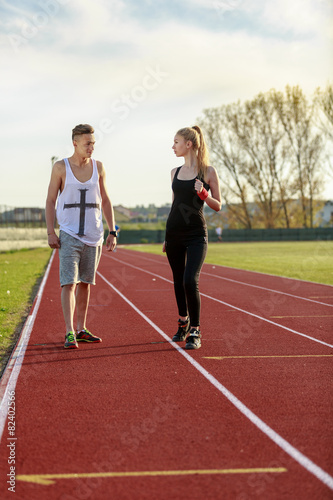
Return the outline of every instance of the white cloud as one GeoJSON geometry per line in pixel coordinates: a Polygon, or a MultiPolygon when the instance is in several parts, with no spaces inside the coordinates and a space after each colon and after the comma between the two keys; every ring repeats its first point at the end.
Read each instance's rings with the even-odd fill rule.
{"type": "Polygon", "coordinates": [[[230,11],[242,8],[242,3],[243,5],[244,0],[185,0],[185,3],[189,3],[193,7],[197,6],[208,9],[214,9],[217,13],[221,13],[230,11]]]}
{"type": "MultiPolygon", "coordinates": [[[[4,73],[1,86],[6,99],[1,108],[2,118],[0,133],[5,142],[2,152],[3,164],[13,164],[15,168],[7,169],[0,184],[0,204],[43,206],[50,172],[50,157],[71,154],[70,130],[74,125],[81,122],[92,123],[103,137],[96,151],[96,157],[105,161],[110,182],[110,191],[116,198],[113,202],[122,204],[151,203],[160,204],[170,200],[169,172],[176,162],[171,150],[173,134],[179,127],[193,124],[204,108],[250,98],[258,92],[275,87],[282,90],[286,84],[298,84],[309,94],[318,86],[324,86],[331,75],[330,54],[325,33],[315,29],[321,18],[312,16],[314,4],[306,0],[303,14],[306,31],[315,30],[315,36],[290,39],[265,36],[248,28],[232,32],[212,30],[185,23],[183,19],[168,20],[148,29],[136,19],[131,19],[124,1],[79,2],[72,0],[63,5],[56,15],[16,52],[8,43],[1,51],[4,73]],[[126,176],[126,183],[121,190],[113,188],[120,183],[119,177],[126,176]],[[149,70],[165,76],[152,80],[149,70]]],[[[283,0],[269,8],[267,2],[259,2],[259,6],[267,5],[260,14],[265,23],[292,27],[296,24],[294,11],[282,12],[275,5],[286,6],[283,0]]],[[[255,4],[241,1],[238,8],[249,9],[255,4]]],[[[31,21],[31,15],[25,11],[24,16],[31,21]]],[[[21,26],[17,19],[11,26],[21,26]]],[[[195,0],[198,6],[202,0],[195,0]]],[[[208,4],[215,8],[213,1],[208,4]]]]}
{"type": "Polygon", "coordinates": [[[328,25],[329,13],[332,12],[332,4],[325,0],[294,0],[291,2],[288,0],[280,0],[277,2],[265,1],[263,5],[262,21],[281,30],[282,34],[289,30],[297,34],[305,34],[310,33],[319,35],[324,30],[328,33],[327,29],[328,25]]]}

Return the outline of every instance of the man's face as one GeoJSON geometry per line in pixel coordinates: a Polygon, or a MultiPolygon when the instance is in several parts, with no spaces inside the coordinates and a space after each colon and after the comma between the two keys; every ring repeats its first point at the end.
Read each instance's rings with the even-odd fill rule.
{"type": "Polygon", "coordinates": [[[78,136],[74,139],[73,143],[76,151],[81,157],[85,158],[89,158],[91,157],[94,150],[95,140],[94,135],[92,134],[84,134],[79,136],[78,136]]]}

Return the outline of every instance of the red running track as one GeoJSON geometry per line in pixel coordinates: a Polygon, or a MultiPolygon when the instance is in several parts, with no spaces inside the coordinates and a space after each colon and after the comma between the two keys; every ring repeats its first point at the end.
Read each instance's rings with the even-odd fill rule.
{"type": "Polygon", "coordinates": [[[164,256],[148,255],[119,248],[115,254],[103,254],[98,273],[97,286],[92,288],[88,327],[103,338],[101,345],[80,344],[77,350],[65,350],[58,275],[58,255],[54,254],[30,316],[21,335],[21,340],[1,381],[1,498],[62,500],[215,499],[333,499],[332,420],[332,347],[333,287],[205,264],[201,276],[203,346],[199,351],[189,352],[169,341],[177,327],[177,313],[170,270],[164,256]]]}

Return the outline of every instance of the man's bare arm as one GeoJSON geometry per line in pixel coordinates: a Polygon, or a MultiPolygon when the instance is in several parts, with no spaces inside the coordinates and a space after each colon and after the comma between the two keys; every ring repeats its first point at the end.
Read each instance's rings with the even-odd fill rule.
{"type": "MultiPolygon", "coordinates": [[[[107,223],[108,227],[110,231],[115,231],[115,221],[113,207],[109,196],[107,192],[105,174],[105,170],[102,163],[98,161],[99,181],[100,189],[102,200],[102,208],[104,217],[107,223]]],[[[116,246],[116,237],[112,235],[108,235],[106,242],[106,249],[111,252],[116,246]]]]}
{"type": "Polygon", "coordinates": [[[48,239],[48,243],[51,248],[60,248],[60,243],[59,239],[54,230],[55,216],[55,207],[58,194],[62,184],[62,175],[63,171],[62,162],[57,162],[53,165],[46,201],[45,215],[47,228],[48,239]]]}

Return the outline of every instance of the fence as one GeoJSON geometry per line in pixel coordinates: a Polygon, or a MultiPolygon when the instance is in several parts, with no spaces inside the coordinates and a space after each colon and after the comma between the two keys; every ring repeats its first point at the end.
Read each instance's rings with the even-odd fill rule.
{"type": "MultiPolygon", "coordinates": [[[[225,229],[222,233],[222,241],[227,242],[239,242],[262,241],[299,241],[322,240],[333,240],[333,228],[302,228],[290,229],[282,228],[280,229],[251,229],[237,230],[225,229]]],[[[124,230],[119,233],[118,244],[162,243],[166,232],[162,230],[124,230]]],[[[214,229],[208,230],[210,242],[219,241],[214,229]]],[[[107,230],[105,234],[107,236],[107,230]]]]}
{"type": "Polygon", "coordinates": [[[42,208],[30,207],[23,208],[23,207],[16,208],[3,205],[0,205],[0,228],[11,227],[20,227],[24,228],[31,227],[45,227],[45,209],[42,208]]]}
{"type": "MultiPolygon", "coordinates": [[[[278,229],[262,229],[224,230],[222,234],[222,240],[225,241],[235,242],[240,241],[296,241],[319,240],[333,240],[333,228],[293,228],[289,229],[285,228],[280,228],[278,229]]],[[[212,242],[218,238],[210,232],[211,240],[212,242]]]]}
{"type": "MultiPolygon", "coordinates": [[[[266,230],[262,229],[244,230],[224,230],[222,234],[222,242],[229,242],[273,241],[299,241],[322,240],[333,240],[333,228],[311,228],[307,229],[274,229],[266,230]]],[[[24,227],[26,228],[14,227],[8,228],[4,227],[0,229],[0,251],[5,251],[23,248],[44,247],[48,247],[46,228],[40,228],[24,227]]],[[[122,230],[119,234],[118,244],[142,244],[151,243],[162,244],[164,240],[165,234],[165,230],[122,230]]],[[[217,241],[217,236],[214,230],[209,230],[209,242],[217,241]]],[[[105,238],[109,232],[105,231],[105,238]]]]}

